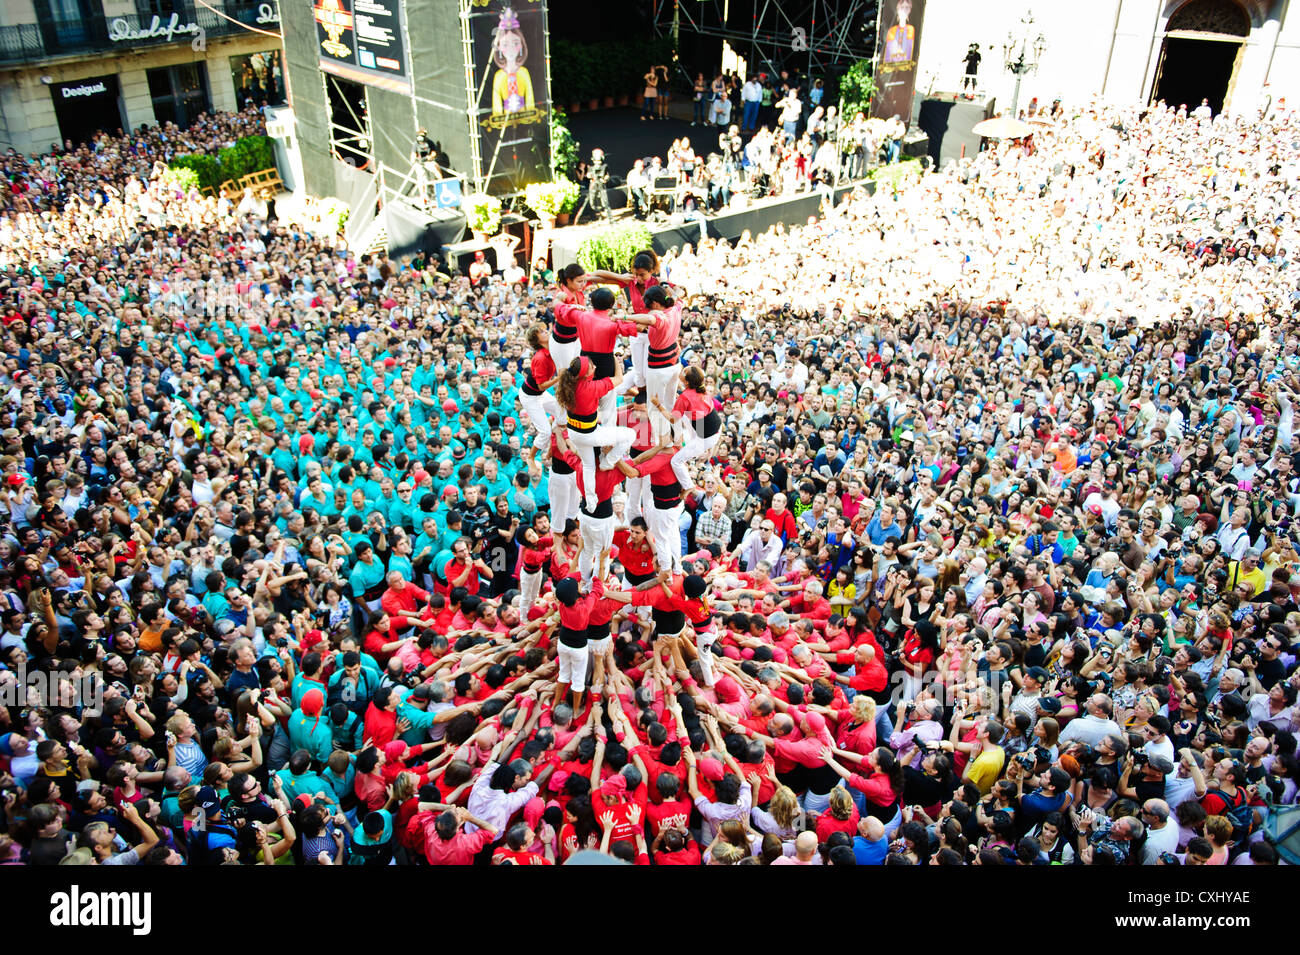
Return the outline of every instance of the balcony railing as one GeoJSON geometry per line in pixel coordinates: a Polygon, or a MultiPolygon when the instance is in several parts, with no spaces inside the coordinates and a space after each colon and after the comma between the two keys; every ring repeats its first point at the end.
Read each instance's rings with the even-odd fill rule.
{"type": "Polygon", "coordinates": [[[253,2],[228,0],[222,6],[226,15],[240,22],[233,22],[201,7],[185,13],[150,16],[133,15],[110,17],[99,14],[75,20],[0,26],[0,64],[33,63],[48,59],[128,50],[183,42],[193,44],[201,37],[206,40],[247,33],[242,24],[273,32],[279,29],[278,3],[274,0],[253,2]]]}

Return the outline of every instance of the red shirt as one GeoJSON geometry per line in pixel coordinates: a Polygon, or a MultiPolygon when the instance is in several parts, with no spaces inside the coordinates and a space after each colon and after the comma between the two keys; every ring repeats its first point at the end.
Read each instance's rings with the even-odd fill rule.
{"type": "Polygon", "coordinates": [[[687,827],[691,814],[693,803],[688,795],[683,797],[679,793],[679,798],[674,800],[651,805],[647,808],[646,815],[650,830],[650,835],[652,840],[657,837],[663,828],[683,828],[687,827]]]}
{"type": "Polygon", "coordinates": [[[585,631],[589,624],[592,610],[604,593],[604,584],[599,578],[593,578],[591,593],[579,598],[572,607],[559,603],[559,616],[561,626],[574,631],[585,631]]]}
{"type": "Polygon", "coordinates": [[[518,865],[555,865],[552,861],[539,854],[526,850],[512,850],[505,846],[500,846],[492,853],[492,861],[494,865],[499,864],[504,860],[509,860],[518,865]]]}
{"type": "Polygon", "coordinates": [[[856,836],[860,815],[856,805],[852,805],[850,818],[845,820],[839,820],[835,818],[827,811],[818,817],[816,825],[816,832],[819,842],[826,842],[831,834],[835,832],[845,832],[851,837],[856,836]]]}
{"type": "Polygon", "coordinates": [[[476,855],[486,846],[491,844],[495,837],[487,829],[479,829],[470,835],[460,830],[449,840],[444,840],[436,833],[435,824],[439,812],[425,812],[417,816],[423,826],[424,834],[424,850],[426,857],[431,865],[471,865],[476,855]]]}
{"type": "Polygon", "coordinates": [[[557,370],[555,363],[548,349],[544,348],[536,351],[530,360],[525,379],[525,393],[540,393],[542,384],[547,382],[556,376],[557,370]],[[529,387],[534,391],[528,392],[529,387]]]}
{"type": "Polygon", "coordinates": [[[454,556],[443,565],[443,576],[447,581],[448,588],[453,589],[457,586],[464,586],[470,595],[477,595],[480,585],[480,572],[474,564],[472,556],[470,560],[468,578],[462,583],[456,583],[453,577],[458,579],[460,574],[464,573],[465,565],[460,564],[454,556]]]}
{"type": "Polygon", "coordinates": [[[788,508],[778,512],[774,509],[770,508],[765,511],[765,519],[773,523],[775,532],[786,542],[797,536],[797,529],[794,515],[788,508]]]}
{"type": "MultiPolygon", "coordinates": [[[[607,470],[598,467],[596,471],[595,486],[595,495],[599,501],[606,501],[611,499],[614,492],[624,481],[624,474],[616,468],[607,470]]],[[[574,467],[579,491],[585,495],[586,491],[581,463],[576,455],[572,455],[573,460],[569,463],[574,467]]]]}
{"type": "Polygon", "coordinates": [[[650,327],[648,333],[648,363],[653,367],[667,367],[677,363],[679,355],[679,341],[681,321],[681,303],[676,303],[669,308],[653,312],[654,322],[650,327]]]}
{"type": "Polygon", "coordinates": [[[619,549],[618,560],[629,575],[645,578],[654,572],[654,552],[648,540],[644,537],[640,546],[630,544],[630,531],[624,527],[615,532],[612,543],[619,549]]]}
{"type": "Polygon", "coordinates": [[[655,860],[658,865],[665,866],[696,866],[701,865],[701,853],[698,845],[694,840],[690,840],[685,847],[677,852],[658,851],[655,855],[655,860]]]}
{"type": "Polygon", "coordinates": [[[522,550],[524,569],[531,573],[536,573],[544,567],[551,553],[554,541],[553,535],[549,533],[540,537],[534,545],[525,545],[522,550]]]}
{"type": "Polygon", "coordinates": [[[596,426],[600,399],[607,393],[613,390],[614,384],[612,377],[599,379],[583,379],[577,382],[575,389],[574,406],[568,410],[570,426],[580,431],[593,430],[596,426]]]}
{"type": "MultiPolygon", "coordinates": [[[[849,686],[858,692],[879,692],[884,690],[888,682],[888,672],[878,655],[867,664],[856,668],[855,675],[850,678],[849,686]]],[[[843,651],[836,654],[836,663],[842,665],[853,665],[855,660],[855,651],[843,651]]]]}
{"type": "MultiPolygon", "coordinates": [[[[429,596],[428,592],[408,582],[400,591],[389,588],[381,599],[381,606],[386,612],[395,617],[401,614],[416,615],[421,601],[427,601],[429,596]]],[[[402,626],[396,629],[405,629],[405,621],[402,621],[402,626]]]]}

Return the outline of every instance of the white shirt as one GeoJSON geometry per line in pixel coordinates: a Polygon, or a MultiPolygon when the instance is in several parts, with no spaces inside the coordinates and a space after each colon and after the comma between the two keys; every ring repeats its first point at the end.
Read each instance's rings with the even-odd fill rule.
{"type": "Polygon", "coordinates": [[[1244,527],[1239,528],[1229,524],[1221,528],[1216,535],[1217,540],[1231,561],[1239,561],[1242,555],[1250,547],[1250,542],[1248,529],[1244,527]]]}
{"type": "Polygon", "coordinates": [[[1176,852],[1179,840],[1179,829],[1175,823],[1167,821],[1161,829],[1148,828],[1142,855],[1142,865],[1157,865],[1160,853],[1165,852],[1176,852]]]}
{"type": "Polygon", "coordinates": [[[783,547],[780,536],[773,532],[765,545],[762,539],[761,532],[751,528],[745,535],[742,541],[738,552],[738,556],[747,570],[752,571],[760,561],[766,561],[770,567],[775,568],[783,547]]]}
{"type": "Polygon", "coordinates": [[[742,100],[746,102],[761,102],[762,98],[762,85],[752,80],[745,83],[742,89],[742,100]]]}

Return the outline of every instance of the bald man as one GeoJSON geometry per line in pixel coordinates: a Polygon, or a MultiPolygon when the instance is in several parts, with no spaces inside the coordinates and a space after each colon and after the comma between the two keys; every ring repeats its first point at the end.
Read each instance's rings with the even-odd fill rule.
{"type": "Polygon", "coordinates": [[[773,861],[771,865],[818,865],[822,863],[817,851],[818,845],[816,833],[810,832],[803,832],[795,839],[795,853],[794,857],[784,856],[773,861]]]}

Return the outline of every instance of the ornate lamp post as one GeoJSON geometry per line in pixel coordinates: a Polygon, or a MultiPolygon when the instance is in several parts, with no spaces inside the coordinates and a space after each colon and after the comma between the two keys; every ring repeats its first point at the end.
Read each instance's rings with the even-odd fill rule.
{"type": "Polygon", "coordinates": [[[1036,71],[1047,46],[1046,37],[1040,33],[1033,35],[1032,28],[1034,20],[1030,11],[1021,20],[1021,34],[1018,38],[1013,31],[1009,31],[1003,46],[1004,58],[1004,68],[1015,76],[1015,84],[1011,114],[1013,118],[1018,116],[1018,106],[1022,79],[1026,75],[1036,71]]]}

